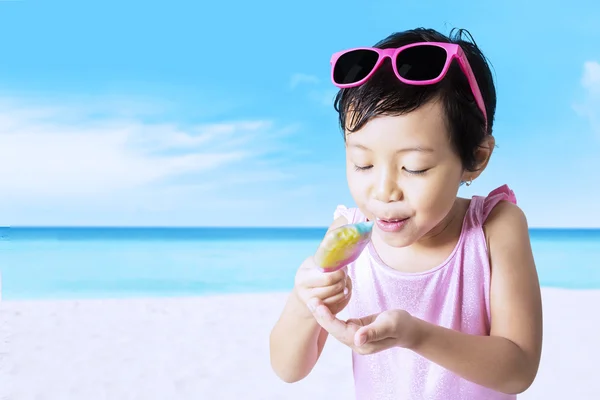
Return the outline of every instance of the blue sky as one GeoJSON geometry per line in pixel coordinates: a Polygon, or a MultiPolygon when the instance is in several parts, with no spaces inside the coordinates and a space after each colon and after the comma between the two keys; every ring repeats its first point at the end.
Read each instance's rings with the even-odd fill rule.
{"type": "Polygon", "coordinates": [[[352,204],[345,182],[343,144],[332,103],[335,91],[329,81],[329,59],[332,52],[348,47],[370,45],[393,32],[420,26],[432,27],[446,33],[455,26],[469,29],[494,66],[499,97],[495,134],[498,146],[488,169],[471,187],[461,189],[461,195],[485,194],[505,182],[512,187],[532,226],[600,227],[600,159],[600,4],[594,1],[573,0],[566,9],[560,1],[449,2],[341,1],[166,2],[118,1],[21,1],[0,1],[0,179],[3,189],[0,198],[0,225],[213,225],[327,226],[337,203],[352,204]]]}

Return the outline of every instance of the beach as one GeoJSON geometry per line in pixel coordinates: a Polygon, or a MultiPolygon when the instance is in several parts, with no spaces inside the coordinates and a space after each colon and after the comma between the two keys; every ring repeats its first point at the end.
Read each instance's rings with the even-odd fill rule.
{"type": "MultiPolygon", "coordinates": [[[[1,308],[3,348],[0,353],[2,364],[0,380],[3,398],[14,400],[179,399],[299,399],[324,400],[353,398],[350,350],[334,340],[329,340],[319,363],[307,378],[295,384],[287,384],[279,380],[270,369],[268,341],[270,329],[278,317],[287,295],[283,293],[264,293],[182,298],[156,298],[93,300],[21,301],[2,301],[1,308]]],[[[544,288],[544,352],[537,380],[519,399],[596,399],[600,390],[600,380],[594,374],[596,361],[600,358],[599,327],[597,306],[600,302],[600,291],[569,290],[544,288]]]]}

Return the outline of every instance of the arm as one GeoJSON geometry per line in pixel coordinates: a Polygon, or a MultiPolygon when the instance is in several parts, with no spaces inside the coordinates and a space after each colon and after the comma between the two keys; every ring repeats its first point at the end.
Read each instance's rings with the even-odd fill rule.
{"type": "Polygon", "coordinates": [[[299,381],[307,376],[312,370],[319,358],[327,338],[327,332],[321,328],[297,295],[294,289],[290,295],[281,315],[270,335],[270,357],[273,370],[284,382],[291,383],[299,381]]]}
{"type": "MultiPolygon", "coordinates": [[[[329,334],[316,321],[313,315],[300,298],[294,288],[291,293],[280,317],[273,329],[270,336],[270,356],[272,368],[282,380],[289,383],[296,382],[304,378],[311,372],[319,358],[329,334]]],[[[343,225],[347,224],[347,220],[343,217],[338,217],[329,228],[328,232],[343,225]]]]}
{"type": "Polygon", "coordinates": [[[542,309],[540,288],[529,239],[526,217],[516,205],[501,201],[491,212],[485,227],[492,268],[491,297],[491,319],[492,323],[490,336],[478,336],[465,334],[428,323],[417,319],[416,324],[420,339],[412,346],[412,350],[464,378],[481,385],[504,393],[517,394],[526,390],[532,383],[537,373],[540,360],[542,343],[542,309]]]}

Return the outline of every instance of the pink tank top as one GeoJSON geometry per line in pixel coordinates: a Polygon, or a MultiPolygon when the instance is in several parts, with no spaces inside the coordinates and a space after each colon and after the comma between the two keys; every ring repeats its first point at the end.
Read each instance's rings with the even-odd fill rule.
{"type": "MultiPolygon", "coordinates": [[[[516,203],[514,193],[505,185],[494,190],[486,197],[473,196],[465,216],[459,240],[452,253],[441,265],[422,273],[403,273],[389,267],[382,262],[371,243],[362,253],[356,261],[348,266],[348,274],[353,282],[353,293],[347,311],[351,319],[392,309],[404,309],[414,316],[438,325],[474,335],[490,335],[490,306],[489,302],[490,270],[486,241],[482,226],[493,207],[502,199],[516,203]]],[[[464,379],[436,364],[407,349],[396,348],[371,355],[352,353],[356,400],[511,400],[517,397],[491,390],[464,379]]],[[[349,223],[365,221],[365,216],[357,209],[338,206],[333,217],[345,216],[349,223]]]]}

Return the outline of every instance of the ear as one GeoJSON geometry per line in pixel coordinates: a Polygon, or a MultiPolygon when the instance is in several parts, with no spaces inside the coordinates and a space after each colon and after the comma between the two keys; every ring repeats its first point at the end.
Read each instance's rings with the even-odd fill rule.
{"type": "Polygon", "coordinates": [[[475,180],[485,169],[487,167],[495,146],[495,138],[491,135],[487,135],[483,140],[479,146],[475,151],[475,155],[476,165],[475,171],[464,171],[462,178],[463,181],[475,180]]]}

